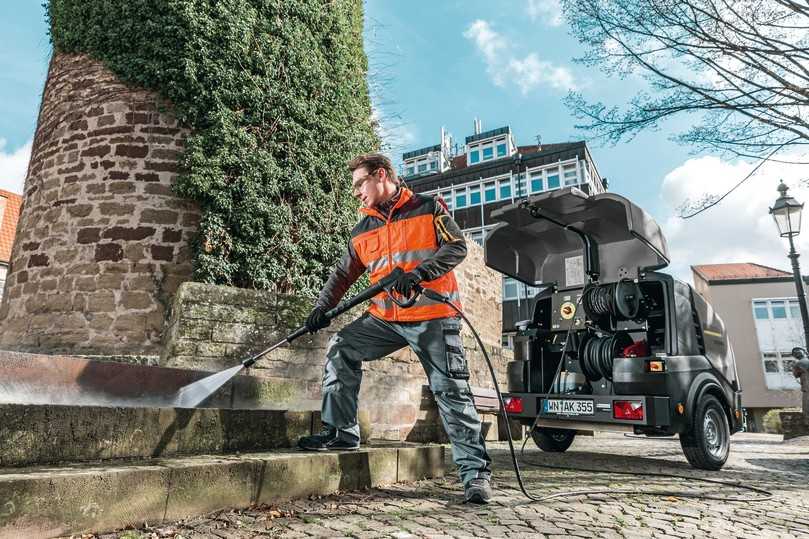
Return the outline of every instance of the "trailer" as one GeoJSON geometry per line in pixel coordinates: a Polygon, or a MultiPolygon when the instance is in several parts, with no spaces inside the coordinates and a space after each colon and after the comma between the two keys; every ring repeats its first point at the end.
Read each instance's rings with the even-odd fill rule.
{"type": "Polygon", "coordinates": [[[669,264],[668,248],[660,227],[645,211],[617,193],[589,195],[573,187],[525,198],[491,213],[499,223],[487,236],[484,244],[486,265],[540,291],[532,300],[532,316],[516,325],[515,343],[524,353],[508,366],[508,391],[503,397],[510,416],[531,427],[531,437],[543,451],[567,451],[577,433],[612,430],[647,436],[677,436],[688,462],[696,468],[718,470],[727,462],[731,435],[742,429],[741,393],[733,353],[723,322],[710,305],[694,288],[660,271],[669,264]]]}

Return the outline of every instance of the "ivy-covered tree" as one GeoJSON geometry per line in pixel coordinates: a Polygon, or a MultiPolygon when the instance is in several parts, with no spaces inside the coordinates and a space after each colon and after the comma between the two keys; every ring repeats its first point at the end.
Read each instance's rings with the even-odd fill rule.
{"type": "Polygon", "coordinates": [[[205,282],[304,294],[316,294],[331,266],[344,250],[346,238],[356,219],[357,204],[350,194],[350,178],[344,165],[352,157],[380,146],[372,122],[366,77],[367,65],[362,36],[362,0],[50,0],[46,5],[55,53],[85,53],[107,65],[123,82],[153,90],[173,104],[174,113],[192,132],[181,160],[183,171],[175,187],[179,194],[197,201],[203,213],[195,250],[194,279],[205,282]]]}

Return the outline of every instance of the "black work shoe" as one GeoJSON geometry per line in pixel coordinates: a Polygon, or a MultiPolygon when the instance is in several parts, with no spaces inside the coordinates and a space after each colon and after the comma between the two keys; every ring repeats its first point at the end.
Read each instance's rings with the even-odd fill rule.
{"type": "Polygon", "coordinates": [[[475,478],[466,483],[464,487],[464,497],[466,503],[486,504],[491,500],[492,492],[489,479],[485,478],[475,478]]]}
{"type": "Polygon", "coordinates": [[[346,451],[357,450],[360,446],[359,442],[348,442],[340,439],[338,431],[334,428],[324,427],[320,433],[300,438],[298,442],[298,448],[309,451],[327,451],[332,450],[337,451],[341,450],[346,451]]]}

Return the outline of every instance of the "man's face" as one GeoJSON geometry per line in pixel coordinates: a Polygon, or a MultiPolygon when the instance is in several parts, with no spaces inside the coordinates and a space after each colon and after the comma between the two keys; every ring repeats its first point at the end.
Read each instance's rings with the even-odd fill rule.
{"type": "Polygon", "coordinates": [[[386,197],[385,188],[386,171],[381,168],[371,172],[364,165],[354,170],[352,174],[352,194],[361,201],[364,207],[371,208],[385,201],[386,197]]]}

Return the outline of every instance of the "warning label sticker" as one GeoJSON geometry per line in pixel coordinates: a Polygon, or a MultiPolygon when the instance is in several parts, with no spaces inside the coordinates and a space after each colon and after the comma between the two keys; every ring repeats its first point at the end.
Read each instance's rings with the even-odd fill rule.
{"type": "Polygon", "coordinates": [[[579,286],[584,284],[584,272],[583,255],[571,257],[565,259],[565,287],[579,286]]]}

